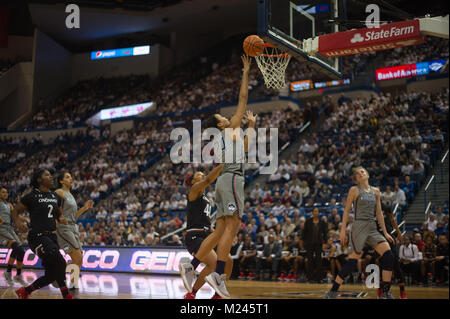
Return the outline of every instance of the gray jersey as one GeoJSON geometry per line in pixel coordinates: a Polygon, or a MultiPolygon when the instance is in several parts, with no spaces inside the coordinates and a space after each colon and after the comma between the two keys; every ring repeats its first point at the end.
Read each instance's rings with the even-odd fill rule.
{"type": "Polygon", "coordinates": [[[355,220],[366,220],[375,221],[376,219],[375,209],[376,203],[376,197],[375,190],[371,186],[369,192],[364,191],[358,184],[359,195],[355,201],[353,202],[355,214],[355,220]]]}
{"type": "Polygon", "coordinates": [[[245,156],[244,145],[243,140],[239,138],[234,142],[231,137],[226,134],[226,129],[221,131],[222,145],[222,158],[223,168],[221,174],[227,173],[236,173],[244,176],[244,166],[245,156]],[[232,144],[232,154],[230,147],[232,144]]]}
{"type": "Polygon", "coordinates": [[[4,202],[0,200],[0,217],[3,221],[2,225],[7,226],[5,225],[10,225],[11,221],[11,211],[10,206],[8,202],[4,202]]]}
{"type": "Polygon", "coordinates": [[[78,212],[77,204],[73,196],[69,193],[64,190],[63,191],[65,196],[64,200],[63,211],[63,215],[67,220],[69,224],[75,224],[77,219],[77,210],[78,212]]]}

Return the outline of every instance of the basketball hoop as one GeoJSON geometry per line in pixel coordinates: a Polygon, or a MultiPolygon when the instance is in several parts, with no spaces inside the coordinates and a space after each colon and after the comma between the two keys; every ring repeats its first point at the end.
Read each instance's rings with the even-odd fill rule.
{"type": "Polygon", "coordinates": [[[255,57],[257,64],[263,75],[266,87],[274,89],[278,91],[282,89],[286,86],[285,77],[285,73],[286,69],[291,57],[290,55],[281,49],[277,48],[270,44],[265,43],[265,47],[263,53],[260,55],[255,57]]]}

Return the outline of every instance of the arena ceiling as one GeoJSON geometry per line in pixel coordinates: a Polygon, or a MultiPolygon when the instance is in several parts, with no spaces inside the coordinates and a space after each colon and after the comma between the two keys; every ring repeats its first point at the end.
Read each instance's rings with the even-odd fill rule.
{"type": "MultiPolygon", "coordinates": [[[[34,27],[37,27],[74,52],[102,49],[132,45],[160,43],[170,46],[171,34],[175,33],[179,36],[219,36],[223,38],[236,34],[255,32],[257,23],[257,0],[92,0],[70,1],[31,0],[26,3],[14,1],[9,2],[13,7],[13,16],[10,27],[11,33],[32,35],[34,27]],[[66,3],[77,3],[81,10],[81,29],[66,29],[65,24],[66,14],[65,9],[66,3]]],[[[435,15],[448,14],[448,2],[441,0],[414,1],[408,0],[339,0],[341,7],[346,6],[347,16],[341,16],[338,22],[344,29],[361,27],[361,14],[368,3],[378,3],[382,10],[381,14],[383,20],[394,21],[403,20],[428,14],[435,15]]],[[[317,4],[331,1],[329,0],[304,0],[308,3],[317,4]]]]}

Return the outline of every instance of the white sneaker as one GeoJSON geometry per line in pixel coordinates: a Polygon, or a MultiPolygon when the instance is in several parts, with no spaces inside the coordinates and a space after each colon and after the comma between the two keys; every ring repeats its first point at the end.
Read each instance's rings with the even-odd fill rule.
{"type": "Polygon", "coordinates": [[[23,286],[29,285],[28,284],[24,279],[21,273],[20,275],[16,275],[14,278],[14,281],[17,282],[23,286]]]}
{"type": "Polygon", "coordinates": [[[11,272],[6,272],[6,270],[3,274],[3,276],[5,279],[8,285],[12,286],[14,283],[12,277],[11,272]]]}
{"type": "Polygon", "coordinates": [[[219,294],[222,298],[226,299],[230,299],[231,297],[225,286],[226,278],[226,274],[219,275],[217,272],[212,272],[212,273],[205,277],[206,282],[215,290],[217,294],[219,294]]]}
{"type": "Polygon", "coordinates": [[[190,262],[180,261],[179,268],[182,280],[184,285],[186,289],[189,293],[192,293],[192,286],[195,279],[195,272],[193,267],[191,263],[190,262]]]}

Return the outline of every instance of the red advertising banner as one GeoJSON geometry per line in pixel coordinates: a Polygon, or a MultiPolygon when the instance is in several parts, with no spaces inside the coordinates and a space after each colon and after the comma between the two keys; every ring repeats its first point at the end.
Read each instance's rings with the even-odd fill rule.
{"type": "Polygon", "coordinates": [[[417,71],[415,62],[414,64],[405,65],[390,67],[379,69],[376,70],[376,81],[395,79],[409,77],[416,76],[417,71]]]}
{"type": "Polygon", "coordinates": [[[382,25],[378,28],[369,28],[359,29],[335,33],[319,36],[318,52],[327,57],[333,57],[357,54],[391,49],[399,47],[421,44],[425,39],[420,33],[419,19],[404,21],[386,24],[382,25]]]}

